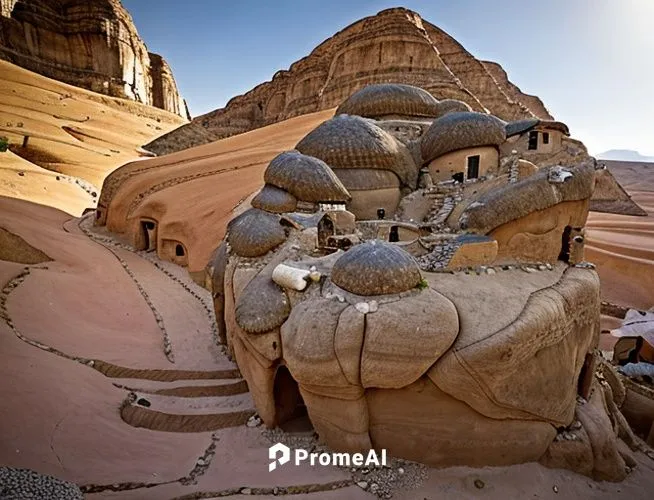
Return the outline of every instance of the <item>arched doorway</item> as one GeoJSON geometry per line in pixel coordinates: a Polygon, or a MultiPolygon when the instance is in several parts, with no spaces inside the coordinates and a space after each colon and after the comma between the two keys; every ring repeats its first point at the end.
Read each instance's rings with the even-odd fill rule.
{"type": "Polygon", "coordinates": [[[143,219],[140,221],[141,231],[141,236],[140,240],[138,247],[139,250],[143,250],[150,251],[156,250],[157,244],[157,225],[156,221],[149,219],[143,219]]]}

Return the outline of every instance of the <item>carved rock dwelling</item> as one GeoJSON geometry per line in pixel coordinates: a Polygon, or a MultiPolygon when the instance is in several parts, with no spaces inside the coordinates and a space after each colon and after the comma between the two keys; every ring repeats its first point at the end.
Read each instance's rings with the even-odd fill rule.
{"type": "Polygon", "coordinates": [[[599,280],[592,265],[583,260],[584,228],[598,172],[593,159],[570,137],[564,124],[537,119],[508,123],[490,114],[474,112],[462,101],[439,101],[419,88],[396,84],[371,85],[355,93],[338,108],[336,116],[311,131],[291,151],[280,154],[267,167],[264,187],[252,201],[251,207],[229,223],[226,236],[207,268],[221,335],[246,379],[263,423],[274,427],[305,410],[321,439],[336,450],[358,451],[385,448],[393,455],[433,465],[501,465],[538,461],[549,466],[567,468],[599,479],[622,480],[626,465],[619,451],[617,434],[626,425],[614,402],[610,384],[600,384],[595,376],[599,330],[599,280]]]}

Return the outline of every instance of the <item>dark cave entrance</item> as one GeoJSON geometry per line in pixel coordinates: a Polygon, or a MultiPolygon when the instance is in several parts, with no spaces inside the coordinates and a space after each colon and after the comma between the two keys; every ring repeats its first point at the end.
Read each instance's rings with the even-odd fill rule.
{"type": "Polygon", "coordinates": [[[562,234],[562,239],[561,250],[559,255],[558,260],[568,263],[570,258],[570,244],[571,230],[572,230],[571,226],[566,226],[562,234]]]}
{"type": "Polygon", "coordinates": [[[313,427],[309,419],[308,413],[302,397],[300,393],[298,384],[293,378],[286,366],[280,365],[276,371],[273,389],[276,413],[276,424],[286,432],[301,432],[312,431],[313,427]]]}

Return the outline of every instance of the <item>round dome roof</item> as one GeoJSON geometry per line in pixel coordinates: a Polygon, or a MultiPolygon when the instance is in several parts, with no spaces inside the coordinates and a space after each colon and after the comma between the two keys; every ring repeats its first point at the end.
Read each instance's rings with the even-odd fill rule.
{"type": "Polygon", "coordinates": [[[280,154],[273,159],[264,173],[264,181],[268,184],[284,190],[290,193],[297,199],[308,202],[344,202],[349,201],[351,197],[347,190],[329,166],[323,160],[302,154],[297,151],[288,151],[280,154]]]}
{"type": "Polygon", "coordinates": [[[251,203],[252,207],[264,210],[268,212],[277,213],[294,212],[297,206],[297,200],[293,195],[286,191],[270,184],[265,184],[259,193],[253,198],[251,203]]]}
{"type": "Polygon", "coordinates": [[[369,85],[355,92],[336,109],[336,115],[345,114],[356,115],[369,118],[376,118],[388,115],[400,115],[412,117],[438,117],[438,100],[428,92],[420,88],[409,85],[389,83],[369,85]]]}
{"type": "Polygon", "coordinates": [[[506,139],[505,122],[493,115],[474,112],[454,112],[445,115],[434,121],[421,139],[421,149],[423,161],[427,163],[447,153],[472,147],[489,146],[500,146],[506,139]]]}
{"type": "Polygon", "coordinates": [[[454,99],[444,99],[439,102],[438,109],[437,118],[453,112],[471,112],[472,110],[471,106],[466,103],[466,102],[454,99]]]}
{"type": "Polygon", "coordinates": [[[262,256],[282,243],[286,240],[286,234],[283,227],[280,223],[281,219],[278,215],[272,214],[256,208],[251,208],[230,221],[227,228],[227,240],[232,250],[238,255],[244,257],[255,257],[262,256]]]}
{"type": "Polygon", "coordinates": [[[416,287],[421,282],[421,274],[417,263],[413,257],[404,250],[397,246],[380,240],[374,240],[355,246],[343,254],[335,263],[332,269],[331,276],[332,282],[345,290],[358,295],[367,296],[400,293],[416,287]]]}
{"type": "Polygon", "coordinates": [[[281,325],[289,315],[291,309],[290,302],[283,289],[273,282],[271,278],[264,274],[259,274],[247,284],[239,296],[235,305],[235,318],[238,325],[248,333],[258,334],[267,332],[281,325]]]}
{"type": "Polygon", "coordinates": [[[306,136],[297,144],[296,149],[302,153],[321,159],[333,169],[352,169],[361,168],[389,170],[395,173],[404,185],[415,189],[418,175],[418,169],[408,149],[391,135],[376,125],[374,121],[357,116],[344,114],[336,116],[320,125],[306,136]]]}

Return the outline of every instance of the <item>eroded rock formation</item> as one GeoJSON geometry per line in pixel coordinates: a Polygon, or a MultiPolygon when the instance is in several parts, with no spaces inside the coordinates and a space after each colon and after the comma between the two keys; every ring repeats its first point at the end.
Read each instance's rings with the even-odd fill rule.
{"type": "Polygon", "coordinates": [[[273,428],[305,409],[321,439],[336,450],[363,452],[386,447],[390,454],[436,466],[495,466],[537,461],[552,467],[564,467],[600,480],[623,480],[630,454],[618,441],[631,435],[619,408],[622,402],[597,372],[600,310],[599,280],[593,265],[584,261],[584,229],[597,176],[606,174],[586,155],[563,154],[567,127],[551,122],[513,123],[455,106],[439,115],[439,104],[397,85],[361,90],[344,103],[339,110],[359,110],[379,120],[341,114],[317,127],[295,146],[299,152],[282,153],[269,165],[256,205],[233,220],[207,271],[222,337],[246,379],[262,421],[273,428]],[[531,134],[530,146],[503,153],[506,138],[531,134]],[[409,140],[401,127],[418,126],[419,136],[409,140]],[[546,142],[541,135],[557,132],[565,136],[546,142]],[[566,166],[550,165],[552,158],[566,158],[566,166]]]}
{"type": "Polygon", "coordinates": [[[27,69],[57,80],[111,96],[131,99],[188,117],[186,105],[180,94],[169,66],[160,56],[148,52],[145,44],[138,34],[131,17],[118,0],[95,0],[91,1],[71,0],[3,0],[0,18],[0,57],[27,69]]]}
{"type": "Polygon", "coordinates": [[[191,123],[149,144],[146,148],[161,154],[168,153],[233,135],[292,117],[338,106],[345,99],[357,90],[374,83],[404,83],[418,86],[430,92],[438,99],[452,98],[466,102],[476,111],[489,111],[502,119],[511,120],[528,117],[552,118],[539,98],[524,94],[510,82],[501,67],[494,63],[480,62],[448,34],[424,20],[416,13],[404,8],[392,8],[354,23],[321,44],[306,57],[292,64],[289,70],[279,70],[269,82],[263,83],[247,93],[230,100],[226,107],[195,118],[191,123]]]}

